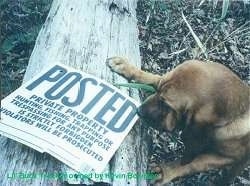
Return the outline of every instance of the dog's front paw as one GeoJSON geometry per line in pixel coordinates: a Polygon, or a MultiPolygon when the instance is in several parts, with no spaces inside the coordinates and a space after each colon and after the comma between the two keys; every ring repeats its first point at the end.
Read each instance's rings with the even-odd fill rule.
{"type": "Polygon", "coordinates": [[[150,164],[149,167],[150,172],[152,172],[154,174],[158,174],[158,175],[155,179],[151,180],[150,179],[150,184],[154,185],[155,186],[159,186],[163,185],[163,177],[164,179],[163,168],[162,170],[161,166],[158,165],[154,163],[152,164],[150,164]]]}
{"type": "Polygon", "coordinates": [[[132,79],[132,76],[135,70],[135,67],[127,62],[127,59],[120,57],[111,57],[113,58],[109,58],[106,60],[106,64],[110,67],[110,69],[113,71],[123,76],[128,79],[132,79]]]}
{"type": "Polygon", "coordinates": [[[156,179],[150,181],[152,182],[149,182],[155,186],[162,186],[170,182],[177,177],[178,177],[178,173],[176,167],[171,165],[171,166],[166,165],[164,164],[160,166],[160,165],[155,164],[151,164],[149,167],[150,171],[156,174],[160,174],[159,175],[156,179]]]}
{"type": "Polygon", "coordinates": [[[106,60],[106,64],[110,67],[111,70],[116,72],[120,74],[121,74],[125,73],[126,69],[126,68],[128,65],[128,63],[126,59],[121,57],[111,57],[113,58],[109,58],[106,60]]]}

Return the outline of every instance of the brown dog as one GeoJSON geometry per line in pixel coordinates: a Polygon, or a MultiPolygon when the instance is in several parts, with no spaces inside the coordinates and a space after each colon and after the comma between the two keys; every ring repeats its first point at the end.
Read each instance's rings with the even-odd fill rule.
{"type": "Polygon", "coordinates": [[[161,173],[159,178],[155,180],[155,184],[162,185],[176,178],[192,174],[203,171],[220,168],[229,167],[230,171],[228,173],[220,183],[220,185],[225,185],[230,182],[249,163],[250,157],[250,88],[240,80],[234,73],[224,66],[218,63],[212,62],[203,62],[196,60],[186,61],[171,71],[162,76],[156,75],[142,71],[134,66],[128,63],[126,59],[117,57],[107,59],[108,66],[114,71],[128,79],[136,82],[153,85],[156,89],[156,93],[149,97],[139,108],[139,114],[141,118],[145,118],[151,122],[154,128],[172,131],[176,128],[183,126],[182,138],[185,146],[185,151],[180,163],[175,162],[171,165],[162,165],[150,167],[154,172],[161,173]]]}

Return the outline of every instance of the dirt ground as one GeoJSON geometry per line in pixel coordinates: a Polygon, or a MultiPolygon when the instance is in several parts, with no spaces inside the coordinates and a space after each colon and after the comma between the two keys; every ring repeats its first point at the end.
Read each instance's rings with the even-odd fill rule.
{"type": "MultiPolygon", "coordinates": [[[[139,0],[137,10],[140,45],[140,50],[143,64],[142,69],[159,74],[163,74],[173,68],[177,65],[188,59],[198,59],[215,61],[226,65],[246,82],[250,83],[250,24],[250,2],[236,1],[231,1],[226,12],[226,16],[222,15],[223,10],[223,1],[217,1],[185,0],[168,0],[164,1],[156,0],[139,0]],[[202,45],[198,44],[183,18],[182,11],[194,34],[198,37],[202,45]]],[[[152,140],[152,147],[150,157],[150,161],[157,162],[166,161],[170,161],[180,158],[183,146],[177,134],[170,139],[168,135],[149,129],[149,133],[154,136],[152,140]]],[[[211,171],[208,173],[202,173],[186,178],[182,178],[168,185],[187,185],[202,186],[208,185],[221,177],[223,171],[211,171]]],[[[241,174],[242,175],[237,177],[232,185],[250,185],[250,166],[241,174]]]]}

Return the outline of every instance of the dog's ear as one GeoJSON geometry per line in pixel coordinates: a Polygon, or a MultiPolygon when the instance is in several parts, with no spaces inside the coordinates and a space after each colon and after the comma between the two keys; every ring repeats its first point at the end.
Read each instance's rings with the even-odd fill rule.
{"type": "Polygon", "coordinates": [[[161,98],[169,107],[175,111],[181,110],[181,108],[185,106],[186,100],[185,101],[186,97],[181,91],[176,90],[176,88],[172,86],[168,86],[170,87],[166,87],[164,90],[160,91],[160,95],[159,95],[161,98]]]}
{"type": "Polygon", "coordinates": [[[158,83],[157,90],[159,94],[160,98],[162,98],[166,104],[168,104],[172,109],[176,111],[180,109],[186,102],[186,96],[184,91],[182,91],[182,90],[177,83],[178,82],[173,81],[172,76],[172,71],[170,71],[161,78],[158,83]]]}
{"type": "Polygon", "coordinates": [[[164,128],[165,128],[169,131],[171,132],[172,131],[176,128],[177,122],[177,118],[174,110],[171,110],[167,115],[164,122],[164,128]]]}

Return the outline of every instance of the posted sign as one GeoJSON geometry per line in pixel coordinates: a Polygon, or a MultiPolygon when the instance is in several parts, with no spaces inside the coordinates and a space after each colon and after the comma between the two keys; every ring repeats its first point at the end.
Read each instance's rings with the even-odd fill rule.
{"type": "Polygon", "coordinates": [[[41,152],[47,152],[74,169],[80,171],[89,171],[102,172],[105,167],[115,152],[138,118],[136,112],[137,103],[126,95],[110,84],[93,76],[79,71],[61,64],[56,64],[39,74],[31,80],[23,85],[3,100],[1,107],[1,115],[0,132],[1,134],[31,147],[41,152]]]}

